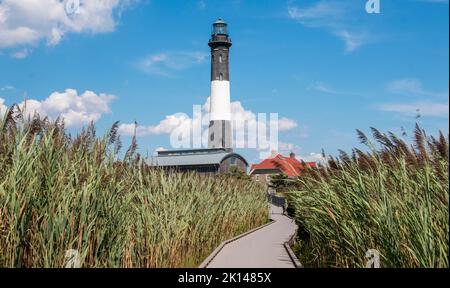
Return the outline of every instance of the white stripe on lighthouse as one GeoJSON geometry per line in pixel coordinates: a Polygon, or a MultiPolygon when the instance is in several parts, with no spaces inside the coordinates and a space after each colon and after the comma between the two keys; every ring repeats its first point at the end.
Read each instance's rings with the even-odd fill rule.
{"type": "Polygon", "coordinates": [[[230,97],[230,81],[218,81],[216,80],[211,82],[211,88],[210,119],[211,121],[220,120],[231,120],[230,97]]]}

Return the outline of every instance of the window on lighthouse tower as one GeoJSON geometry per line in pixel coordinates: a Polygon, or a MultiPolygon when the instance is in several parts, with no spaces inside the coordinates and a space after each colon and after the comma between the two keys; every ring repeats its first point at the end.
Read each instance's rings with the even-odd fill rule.
{"type": "Polygon", "coordinates": [[[222,63],[222,55],[220,53],[219,58],[219,63],[222,63]]]}
{"type": "Polygon", "coordinates": [[[221,72],[219,75],[219,80],[222,81],[223,81],[223,75],[221,72]]]}

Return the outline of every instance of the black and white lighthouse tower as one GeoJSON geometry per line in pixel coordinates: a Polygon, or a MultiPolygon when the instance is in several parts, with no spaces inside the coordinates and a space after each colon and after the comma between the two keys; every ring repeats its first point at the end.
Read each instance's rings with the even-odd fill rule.
{"type": "Polygon", "coordinates": [[[165,151],[159,151],[157,156],[153,156],[146,159],[146,163],[151,166],[155,166],[180,172],[189,171],[195,171],[204,175],[212,175],[220,173],[229,173],[235,168],[243,172],[247,172],[248,162],[242,156],[232,151],[232,125],[231,118],[229,60],[229,50],[232,45],[231,40],[228,36],[228,26],[223,20],[219,19],[213,25],[212,37],[209,41],[209,45],[211,49],[211,83],[210,106],[210,119],[208,135],[208,149],[169,150],[165,151]]]}
{"type": "Polygon", "coordinates": [[[231,113],[230,103],[229,50],[232,44],[228,34],[228,26],[220,17],[213,25],[212,35],[208,45],[211,47],[211,86],[210,109],[210,116],[208,148],[223,148],[231,150],[232,146],[231,113]]]}

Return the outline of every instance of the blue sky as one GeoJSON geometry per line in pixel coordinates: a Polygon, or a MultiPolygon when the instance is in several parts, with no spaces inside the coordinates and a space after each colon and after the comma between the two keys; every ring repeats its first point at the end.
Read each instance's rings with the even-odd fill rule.
{"type": "MultiPolygon", "coordinates": [[[[233,45],[231,52],[231,96],[236,113],[279,113],[284,125],[279,134],[280,150],[286,154],[291,150],[308,160],[316,158],[322,147],[328,154],[335,154],[338,149],[348,150],[358,145],[355,129],[366,131],[371,127],[399,132],[402,126],[409,132],[414,128],[418,108],[422,118],[418,120],[429,133],[448,132],[449,50],[449,14],[448,0],[381,0],[381,14],[367,14],[365,8],[366,0],[329,1],[323,0],[286,1],[250,0],[214,1],[113,0],[81,1],[81,10],[68,16],[61,0],[0,0],[0,113],[7,106],[27,99],[27,106],[53,118],[62,113],[74,134],[84,124],[94,119],[101,133],[119,119],[123,125],[121,130],[124,145],[129,144],[131,124],[137,121],[139,125],[138,144],[142,154],[151,154],[159,147],[170,148],[169,135],[177,124],[190,119],[175,113],[183,113],[192,118],[192,104],[204,105],[210,93],[210,70],[208,41],[212,23],[220,16],[229,23],[233,45]]],[[[251,162],[258,161],[258,151],[246,149],[241,151],[251,162]]]]}

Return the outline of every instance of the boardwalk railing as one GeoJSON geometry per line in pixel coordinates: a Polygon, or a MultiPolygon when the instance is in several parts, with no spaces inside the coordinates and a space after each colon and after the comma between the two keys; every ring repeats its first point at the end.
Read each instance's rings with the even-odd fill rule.
{"type": "Polygon", "coordinates": [[[285,198],[276,196],[271,194],[268,194],[268,202],[276,206],[281,207],[286,207],[286,202],[285,198]]]}

